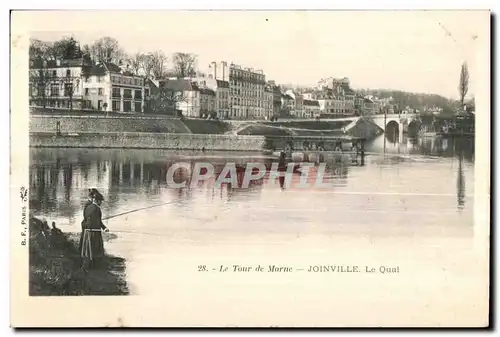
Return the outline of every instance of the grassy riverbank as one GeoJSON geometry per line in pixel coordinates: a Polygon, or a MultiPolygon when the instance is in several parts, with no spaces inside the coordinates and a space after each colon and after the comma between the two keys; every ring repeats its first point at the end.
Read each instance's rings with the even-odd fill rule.
{"type": "Polygon", "coordinates": [[[31,296],[50,296],[65,295],[69,296],[88,295],[128,295],[128,289],[125,279],[125,262],[123,258],[107,255],[99,265],[89,270],[82,270],[78,248],[79,233],[64,233],[59,230],[52,230],[38,218],[30,218],[30,246],[29,250],[30,268],[29,292],[31,296]]]}

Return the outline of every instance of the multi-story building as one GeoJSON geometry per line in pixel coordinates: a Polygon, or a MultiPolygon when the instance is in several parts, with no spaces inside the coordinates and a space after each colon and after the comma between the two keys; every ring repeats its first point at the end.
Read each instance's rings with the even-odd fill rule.
{"type": "Polygon", "coordinates": [[[291,116],[294,116],[299,118],[303,118],[304,113],[303,100],[303,96],[292,90],[287,90],[285,93],[289,96],[293,98],[294,102],[293,104],[293,108],[291,110],[291,116]]]}
{"type": "Polygon", "coordinates": [[[217,87],[215,88],[216,92],[216,109],[218,117],[227,118],[229,117],[230,109],[230,86],[228,81],[222,80],[216,80],[217,87]]]}
{"type": "Polygon", "coordinates": [[[200,97],[200,116],[203,118],[211,117],[215,117],[217,115],[216,108],[216,96],[215,91],[212,90],[208,88],[201,88],[199,89],[200,97]]]}
{"type": "Polygon", "coordinates": [[[265,119],[270,120],[273,116],[274,118],[274,111],[273,107],[274,101],[274,89],[272,84],[268,82],[265,87],[264,91],[265,99],[265,119]]]}
{"type": "MultiPolygon", "coordinates": [[[[177,110],[181,111],[182,115],[188,117],[202,117],[201,112],[201,98],[200,89],[196,83],[186,79],[166,79],[168,80],[159,81],[159,87],[163,92],[163,99],[174,105],[177,110]]],[[[211,106],[207,98],[207,107],[211,106]]]]}
{"type": "Polygon", "coordinates": [[[268,83],[272,90],[272,101],[273,99],[272,108],[272,115],[273,117],[277,117],[281,115],[282,105],[282,93],[280,87],[276,84],[274,80],[269,80],[268,83]]]}
{"type": "Polygon", "coordinates": [[[81,75],[84,62],[82,57],[77,59],[53,60],[43,62],[39,64],[30,64],[29,75],[29,105],[35,107],[45,107],[65,109],[83,109],[83,85],[81,75]]]}
{"type": "Polygon", "coordinates": [[[196,83],[201,88],[207,88],[213,90],[215,93],[216,101],[216,105],[215,110],[219,118],[228,118],[230,111],[230,88],[228,80],[216,79],[214,78],[214,74],[209,74],[208,77],[204,77],[190,78],[191,81],[196,83]]]}
{"type": "Polygon", "coordinates": [[[127,68],[118,66],[112,63],[103,63],[94,68],[90,69],[89,76],[85,75],[84,86],[85,93],[84,94],[87,99],[88,104],[100,111],[100,104],[107,106],[102,110],[129,113],[140,113],[144,112],[145,104],[145,78],[141,76],[135,75],[127,68]]]}
{"type": "Polygon", "coordinates": [[[30,90],[30,96],[35,98],[30,100],[30,104],[39,106],[44,97],[45,93],[45,106],[65,109],[70,108],[82,110],[107,111],[130,113],[144,113],[145,99],[145,79],[132,73],[125,68],[112,63],[100,63],[94,64],[87,62],[82,58],[77,59],[57,61],[48,64],[42,68],[31,69],[32,84],[37,83],[36,90],[30,90]],[[48,80],[41,87],[39,78],[42,73],[48,80]],[[45,92],[41,91],[42,87],[45,87],[45,92]]]}
{"type": "Polygon", "coordinates": [[[295,114],[295,102],[294,98],[285,93],[281,93],[281,108],[279,116],[283,117],[287,117],[294,116],[295,114]]]}
{"type": "Polygon", "coordinates": [[[230,100],[230,105],[229,118],[246,119],[264,118],[266,109],[265,107],[266,101],[264,91],[265,83],[265,76],[262,70],[255,70],[251,68],[247,68],[231,63],[228,68],[226,62],[219,63],[213,62],[210,66],[210,76],[215,79],[220,79],[225,80],[227,75],[229,80],[230,100]]]}
{"type": "Polygon", "coordinates": [[[310,100],[304,99],[303,103],[304,109],[304,118],[316,118],[320,116],[320,106],[318,101],[316,100],[310,100]]]}
{"type": "Polygon", "coordinates": [[[349,79],[345,77],[340,79],[329,77],[331,78],[322,79],[319,81],[316,89],[319,91],[324,91],[328,93],[333,101],[330,110],[326,113],[340,116],[349,116],[354,115],[356,111],[355,106],[355,93],[350,87],[350,83],[349,79]]]}
{"type": "Polygon", "coordinates": [[[364,115],[371,115],[375,113],[376,108],[372,97],[368,96],[364,98],[362,110],[364,115]]]}

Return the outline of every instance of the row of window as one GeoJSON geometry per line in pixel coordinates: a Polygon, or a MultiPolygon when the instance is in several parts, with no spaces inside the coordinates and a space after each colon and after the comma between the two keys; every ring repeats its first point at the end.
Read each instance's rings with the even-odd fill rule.
{"type": "MultiPolygon", "coordinates": [[[[126,98],[130,99],[134,98],[136,100],[142,100],[142,90],[123,89],[123,98],[128,99],[126,98]],[[134,97],[132,97],[132,92],[134,92],[134,97]]],[[[112,87],[112,97],[116,98],[120,98],[121,96],[121,88],[112,87]]]]}
{"type": "Polygon", "coordinates": [[[111,75],[111,81],[112,83],[123,84],[134,85],[139,86],[143,86],[144,81],[142,78],[138,78],[128,77],[117,75],[111,75]]]}
{"type": "MultiPolygon", "coordinates": [[[[93,76],[96,78],[96,82],[99,83],[101,83],[105,81],[105,76],[93,76]]],[[[89,76],[90,77],[85,77],[84,80],[85,83],[92,83],[92,81],[93,77],[89,76]]]]}
{"type": "Polygon", "coordinates": [[[264,85],[262,84],[258,84],[246,82],[239,81],[235,80],[231,80],[230,83],[233,86],[254,90],[264,91],[264,85]]]}
{"type": "Polygon", "coordinates": [[[260,74],[252,73],[247,71],[237,70],[231,69],[230,74],[230,76],[240,77],[249,80],[258,80],[263,81],[265,80],[265,76],[260,74]]]}
{"type": "Polygon", "coordinates": [[[269,101],[256,100],[242,99],[235,97],[231,97],[231,104],[234,105],[252,106],[257,107],[263,107],[267,104],[270,104],[269,101]]]}
{"type": "MultiPolygon", "coordinates": [[[[73,83],[65,83],[63,87],[63,92],[62,90],[63,96],[67,97],[78,94],[78,87],[73,87],[73,83]]],[[[55,97],[60,96],[61,92],[61,86],[58,84],[51,84],[50,87],[50,96],[55,97]]],[[[42,93],[41,92],[46,89],[42,86],[39,86],[38,91],[38,92],[42,93]]]]}
{"type": "Polygon", "coordinates": [[[112,100],[112,111],[116,111],[117,112],[121,111],[126,112],[142,112],[142,106],[141,102],[123,101],[123,110],[122,107],[121,101],[116,100],[112,100]],[[131,109],[134,108],[134,110],[131,109]]]}
{"type": "Polygon", "coordinates": [[[233,96],[240,95],[238,96],[248,97],[259,98],[259,99],[264,97],[264,93],[259,91],[260,92],[248,91],[235,88],[231,88],[231,95],[233,96]]]}

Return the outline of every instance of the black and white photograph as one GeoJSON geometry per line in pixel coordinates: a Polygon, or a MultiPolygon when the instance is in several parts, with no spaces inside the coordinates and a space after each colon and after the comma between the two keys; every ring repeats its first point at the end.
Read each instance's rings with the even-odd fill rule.
{"type": "Polygon", "coordinates": [[[15,11],[12,16],[13,79],[12,132],[20,136],[12,140],[12,252],[16,261],[16,301],[12,310],[48,310],[34,316],[16,315],[20,326],[233,327],[485,327],[489,325],[490,12],[486,10],[374,11],[54,11],[15,11]]]}

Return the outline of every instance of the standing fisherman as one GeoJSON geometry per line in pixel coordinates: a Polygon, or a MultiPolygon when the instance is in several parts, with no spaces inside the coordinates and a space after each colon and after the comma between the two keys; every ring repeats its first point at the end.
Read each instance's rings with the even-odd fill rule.
{"type": "Polygon", "coordinates": [[[104,248],[102,234],[102,229],[106,232],[109,231],[102,222],[102,218],[101,205],[104,198],[97,190],[93,189],[90,194],[92,202],[87,204],[84,210],[83,235],[80,252],[84,263],[89,263],[92,265],[104,256],[104,248]]]}
{"type": "Polygon", "coordinates": [[[79,244],[79,252],[83,251],[82,250],[82,247],[84,235],[84,225],[86,220],[85,219],[85,210],[91,203],[92,205],[92,197],[97,191],[98,193],[97,189],[93,188],[88,190],[88,199],[85,204],[84,206],[83,213],[84,218],[81,223],[81,232],[79,244]]]}

